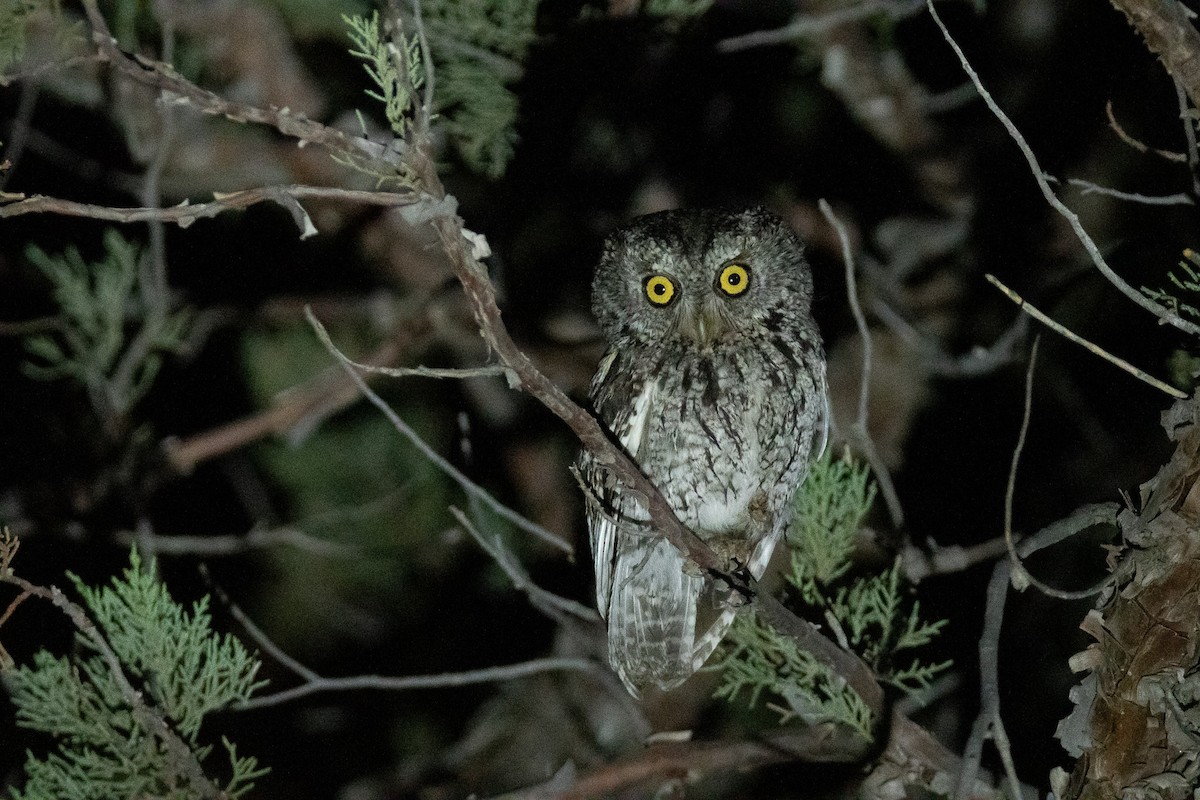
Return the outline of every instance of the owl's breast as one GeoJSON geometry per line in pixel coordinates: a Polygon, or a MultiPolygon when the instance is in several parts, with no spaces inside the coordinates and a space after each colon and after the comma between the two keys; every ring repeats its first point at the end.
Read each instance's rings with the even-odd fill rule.
{"type": "Polygon", "coordinates": [[[800,476],[798,471],[811,440],[798,424],[797,403],[801,389],[795,375],[770,373],[776,367],[769,357],[743,351],[735,358],[720,359],[697,354],[684,356],[678,365],[655,376],[659,386],[656,407],[649,416],[646,434],[638,459],[648,476],[656,482],[683,522],[705,538],[749,531],[756,526],[755,514],[775,516],[790,497],[800,476]]]}

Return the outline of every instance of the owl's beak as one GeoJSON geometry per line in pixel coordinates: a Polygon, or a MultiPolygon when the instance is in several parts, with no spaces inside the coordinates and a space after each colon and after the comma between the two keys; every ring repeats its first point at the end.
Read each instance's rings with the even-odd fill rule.
{"type": "Polygon", "coordinates": [[[690,305],[685,309],[680,321],[682,330],[684,334],[691,337],[702,349],[707,349],[720,338],[730,327],[721,308],[710,301],[706,301],[698,307],[690,305]]]}

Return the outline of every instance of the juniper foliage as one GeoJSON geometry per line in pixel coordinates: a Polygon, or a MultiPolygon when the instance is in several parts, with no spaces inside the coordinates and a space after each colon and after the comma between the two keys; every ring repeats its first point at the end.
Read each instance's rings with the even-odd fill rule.
{"type": "Polygon", "coordinates": [[[165,354],[180,348],[192,317],[187,309],[173,310],[163,307],[167,299],[157,297],[142,267],[140,250],[116,231],[109,228],[103,238],[105,254],[99,261],[89,263],[74,245],[59,255],[51,255],[33,244],[26,251],[26,257],[49,280],[56,305],[60,308],[58,332],[32,335],[24,341],[31,358],[24,366],[27,375],[46,380],[72,378],[87,388],[94,406],[104,417],[125,416],[149,389],[161,366],[165,354]]]}
{"type": "MultiPolygon", "coordinates": [[[[787,541],[791,549],[791,569],[785,577],[808,612],[821,616],[825,627],[841,646],[858,654],[874,669],[880,680],[911,693],[927,686],[950,662],[927,664],[915,658],[901,668],[898,654],[930,644],[945,623],[923,621],[918,603],[909,601],[907,587],[903,584],[899,560],[878,574],[852,575],[853,558],[859,531],[877,493],[866,466],[844,458],[834,460],[828,452],[813,464],[794,502],[792,532],[787,541]]],[[[809,724],[828,722],[840,723],[869,739],[875,721],[859,696],[789,637],[781,635],[750,614],[742,614],[731,629],[722,659],[715,667],[722,675],[716,695],[732,701],[746,691],[751,707],[765,694],[773,698],[767,705],[778,712],[782,723],[798,717],[809,724]]]]}
{"type": "MultiPolygon", "coordinates": [[[[11,793],[14,800],[48,800],[55,798],[171,797],[186,800],[205,796],[188,778],[184,767],[147,722],[147,715],[129,705],[117,677],[89,637],[79,634],[76,638],[79,655],[70,659],[40,649],[30,663],[5,670],[4,681],[16,710],[17,725],[52,735],[56,748],[43,757],[27,751],[24,787],[11,793]]],[[[129,567],[107,587],[89,588],[77,576],[70,576],[98,630],[118,658],[125,679],[134,686],[153,713],[165,719],[199,762],[205,761],[214,748],[200,742],[201,724],[210,712],[247,699],[266,683],[255,679],[261,663],[235,638],[212,631],[207,597],[194,604],[190,612],[174,602],[150,569],[145,571],[135,549],[129,567]]],[[[235,746],[223,738],[230,774],[221,791],[234,799],[252,788],[256,779],[266,773],[253,757],[238,756],[235,746]]]]}

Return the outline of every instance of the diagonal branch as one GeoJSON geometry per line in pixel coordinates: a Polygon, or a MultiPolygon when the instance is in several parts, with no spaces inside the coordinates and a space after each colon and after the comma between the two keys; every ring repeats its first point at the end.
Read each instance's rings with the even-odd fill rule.
{"type": "Polygon", "coordinates": [[[1051,187],[1047,176],[1025,138],[983,85],[979,76],[935,9],[933,0],[926,0],[927,9],[943,36],[958,58],[962,67],[995,117],[999,120],[1023,155],[1047,203],[1067,221],[1096,267],[1112,285],[1137,305],[1150,312],[1162,322],[1189,334],[1200,335],[1200,326],[1188,321],[1152,300],[1131,286],[1110,267],[1101,254],[1098,247],[1076,214],[1060,200],[1051,187]]]}
{"type": "Polygon", "coordinates": [[[362,137],[354,137],[285,109],[271,108],[267,109],[228,100],[179,76],[170,65],[128,54],[120,49],[99,8],[97,0],[81,0],[93,31],[92,38],[101,53],[121,74],[137,83],[160,90],[166,101],[190,105],[206,114],[221,115],[235,122],[250,122],[268,125],[286,135],[300,140],[301,144],[314,143],[337,152],[351,153],[387,168],[394,169],[400,165],[404,157],[402,153],[362,137]]]}
{"type": "MultiPolygon", "coordinates": [[[[732,574],[712,549],[681,522],[659,490],[624,451],[612,441],[606,431],[594,417],[578,405],[535,366],[529,357],[514,344],[503,322],[492,283],[471,242],[477,236],[465,229],[458,215],[442,213],[430,220],[465,292],[483,338],[500,363],[512,370],[514,385],[526,391],[567,424],[600,464],[628,490],[645,499],[654,528],[697,566],[744,597],[753,599],[757,609],[772,626],[797,639],[815,658],[845,680],[867,704],[876,719],[882,718],[883,692],[872,670],[855,654],[842,649],[819,632],[815,626],[792,613],[767,593],[760,593],[745,574],[732,574]]],[[[437,207],[446,196],[431,163],[413,167],[427,178],[423,184],[432,195],[430,206],[437,207]]],[[[426,159],[427,147],[418,140],[412,149],[426,159]]]]}

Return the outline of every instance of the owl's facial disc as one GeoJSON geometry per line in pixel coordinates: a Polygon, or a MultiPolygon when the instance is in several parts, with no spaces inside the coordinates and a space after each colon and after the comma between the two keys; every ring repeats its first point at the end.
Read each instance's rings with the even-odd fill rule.
{"type": "Polygon", "coordinates": [[[716,298],[707,297],[697,302],[688,300],[680,307],[678,322],[679,330],[694,341],[702,349],[707,350],[729,330],[731,325],[725,310],[716,298]]]}

